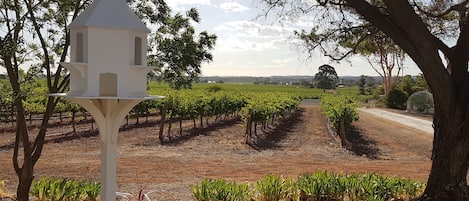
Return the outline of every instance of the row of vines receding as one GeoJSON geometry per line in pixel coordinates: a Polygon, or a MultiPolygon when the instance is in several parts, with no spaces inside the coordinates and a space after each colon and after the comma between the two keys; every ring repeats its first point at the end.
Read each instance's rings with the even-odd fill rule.
{"type": "MultiPolygon", "coordinates": [[[[129,126],[129,121],[133,120],[136,125],[140,124],[143,117],[146,124],[151,119],[151,123],[159,126],[158,138],[162,142],[172,141],[185,136],[183,131],[206,128],[217,123],[235,122],[242,121],[246,129],[246,143],[253,143],[259,133],[264,131],[297,109],[301,99],[298,95],[285,92],[251,92],[227,91],[221,90],[167,90],[160,93],[165,99],[149,100],[142,102],[133,108],[122,125],[129,126]]],[[[59,100],[56,106],[55,112],[52,118],[59,122],[56,126],[71,125],[72,129],[63,134],[80,132],[76,125],[90,124],[87,131],[82,129],[86,126],[81,126],[82,132],[88,132],[95,129],[94,122],[89,113],[77,104],[64,100],[59,100]]],[[[31,99],[24,100],[25,109],[30,126],[34,126],[33,122],[40,119],[45,111],[46,92],[39,87],[33,91],[38,95],[31,99]]],[[[2,98],[0,102],[0,123],[10,123],[13,130],[15,120],[14,105],[6,98],[2,98]]],[[[9,97],[6,91],[3,97],[9,97]]]]}
{"type": "Polygon", "coordinates": [[[325,96],[321,98],[321,107],[326,117],[328,118],[334,129],[334,132],[339,136],[342,148],[347,146],[346,131],[349,127],[352,122],[359,119],[358,112],[358,106],[352,97],[348,96],[338,95],[340,96],[325,96]]]}

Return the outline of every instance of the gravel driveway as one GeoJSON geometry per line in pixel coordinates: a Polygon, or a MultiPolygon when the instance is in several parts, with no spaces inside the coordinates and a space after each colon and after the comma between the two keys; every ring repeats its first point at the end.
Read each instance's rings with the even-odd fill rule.
{"type": "Polygon", "coordinates": [[[369,113],[381,118],[396,122],[413,128],[418,129],[424,132],[431,134],[433,134],[434,131],[433,126],[433,122],[428,120],[424,120],[419,118],[409,116],[396,113],[376,108],[360,108],[359,111],[369,113]]]}

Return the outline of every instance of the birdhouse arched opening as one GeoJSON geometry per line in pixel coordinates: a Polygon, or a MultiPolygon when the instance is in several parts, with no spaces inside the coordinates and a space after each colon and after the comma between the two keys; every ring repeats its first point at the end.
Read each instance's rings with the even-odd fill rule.
{"type": "Polygon", "coordinates": [[[101,73],[99,77],[99,92],[100,96],[117,96],[117,86],[118,80],[117,74],[113,73],[101,73]]]}

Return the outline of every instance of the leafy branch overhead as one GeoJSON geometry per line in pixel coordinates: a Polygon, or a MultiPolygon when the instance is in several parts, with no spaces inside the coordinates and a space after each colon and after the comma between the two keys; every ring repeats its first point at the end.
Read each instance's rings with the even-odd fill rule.
{"type": "Polygon", "coordinates": [[[185,15],[178,13],[171,16],[171,10],[164,1],[135,1],[135,5],[136,12],[140,14],[144,21],[151,23],[150,28],[156,27],[156,31],[152,31],[149,41],[149,64],[158,67],[151,76],[162,81],[169,83],[171,87],[176,89],[187,88],[191,88],[193,82],[197,81],[201,72],[201,64],[212,61],[213,57],[211,51],[214,47],[216,42],[217,36],[204,31],[197,33],[192,23],[200,23],[201,19],[198,10],[193,8],[186,12],[185,15]],[[160,11],[155,14],[155,10],[160,11]]]}

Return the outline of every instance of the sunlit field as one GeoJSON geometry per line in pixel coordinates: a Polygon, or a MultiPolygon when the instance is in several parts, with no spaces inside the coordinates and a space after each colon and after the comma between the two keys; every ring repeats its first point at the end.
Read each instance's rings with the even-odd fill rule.
{"type": "MultiPolygon", "coordinates": [[[[217,86],[226,91],[251,92],[255,93],[272,92],[283,92],[290,93],[295,96],[299,96],[305,99],[310,99],[319,98],[323,95],[327,93],[332,93],[321,89],[311,88],[307,88],[302,86],[284,85],[269,85],[246,83],[201,83],[199,84],[194,84],[191,90],[206,90],[211,87],[217,86]]],[[[148,85],[148,93],[152,95],[164,95],[168,91],[172,90],[167,84],[155,82],[150,82],[148,85]]],[[[358,87],[352,87],[350,88],[343,88],[337,89],[337,93],[348,95],[354,95],[358,94],[358,87]]]]}

